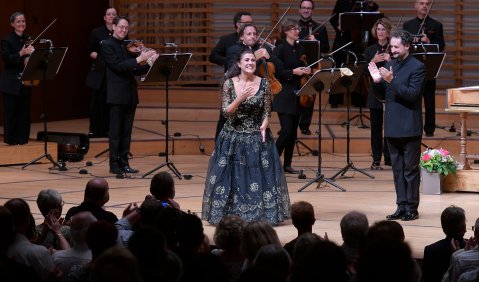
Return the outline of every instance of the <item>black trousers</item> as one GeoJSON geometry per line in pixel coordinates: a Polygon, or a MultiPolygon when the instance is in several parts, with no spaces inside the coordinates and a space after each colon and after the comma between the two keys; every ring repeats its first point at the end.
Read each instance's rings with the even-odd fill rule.
{"type": "Polygon", "coordinates": [[[308,107],[301,107],[301,112],[299,124],[299,128],[302,130],[308,130],[311,124],[314,110],[314,105],[312,105],[308,107]]]}
{"type": "Polygon", "coordinates": [[[129,165],[128,160],[128,154],[130,151],[131,138],[133,123],[137,104],[110,104],[110,120],[109,145],[110,165],[110,169],[122,168],[129,165]]]}
{"type": "Polygon", "coordinates": [[[428,80],[425,85],[423,93],[424,103],[425,114],[424,125],[424,132],[429,133],[434,133],[435,129],[435,99],[436,85],[436,81],[435,79],[433,80],[428,80]]]}
{"type": "Polygon", "coordinates": [[[93,136],[98,137],[104,137],[108,136],[109,128],[109,120],[110,118],[109,105],[106,103],[107,99],[106,89],[104,85],[101,90],[92,90],[92,93],[90,103],[90,119],[89,132],[93,134],[93,136]]]}
{"type": "Polygon", "coordinates": [[[3,93],[4,126],[4,142],[11,145],[24,144],[28,143],[30,134],[30,115],[31,93],[31,88],[29,87],[22,86],[19,95],[12,95],[3,93]]]}
{"type": "Polygon", "coordinates": [[[388,147],[390,152],[396,194],[397,198],[396,203],[399,210],[404,211],[417,212],[419,204],[420,169],[419,165],[421,150],[421,141],[422,136],[413,136],[415,137],[393,138],[387,138],[388,147]]]}
{"type": "Polygon", "coordinates": [[[383,153],[385,161],[390,161],[390,156],[386,141],[383,138],[383,108],[378,109],[374,108],[370,108],[370,121],[371,143],[371,148],[373,157],[373,161],[378,161],[380,163],[383,153]]]}
{"type": "Polygon", "coordinates": [[[222,129],[223,129],[224,125],[225,124],[227,119],[223,116],[222,110],[220,110],[219,118],[218,118],[216,130],[215,137],[215,142],[217,138],[222,129]]]}
{"type": "Polygon", "coordinates": [[[296,138],[297,140],[297,130],[299,122],[299,115],[287,114],[278,113],[279,121],[280,121],[281,131],[279,136],[276,141],[276,147],[280,156],[281,156],[284,150],[284,158],[283,164],[286,168],[286,166],[291,166],[294,149],[296,138]]]}

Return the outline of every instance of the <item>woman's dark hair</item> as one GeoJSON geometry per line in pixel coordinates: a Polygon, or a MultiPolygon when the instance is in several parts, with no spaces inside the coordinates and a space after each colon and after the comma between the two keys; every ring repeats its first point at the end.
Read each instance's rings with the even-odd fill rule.
{"type": "Polygon", "coordinates": [[[118,25],[119,21],[122,20],[122,19],[127,21],[128,23],[129,24],[130,24],[130,20],[127,17],[123,16],[118,16],[116,17],[115,17],[112,23],[116,25],[118,25]]]}
{"type": "Polygon", "coordinates": [[[245,49],[238,53],[238,55],[236,61],[228,70],[225,76],[225,80],[229,79],[238,75],[241,73],[241,69],[239,67],[237,63],[240,62],[241,58],[246,54],[253,54],[254,56],[254,52],[251,49],[247,48],[245,48],[245,49]]]}
{"type": "Polygon", "coordinates": [[[289,18],[285,20],[284,20],[281,25],[280,36],[280,38],[284,40],[286,37],[286,32],[290,30],[298,25],[298,21],[294,19],[289,18]]]}
{"type": "Polygon", "coordinates": [[[12,23],[13,23],[18,16],[21,16],[25,14],[21,12],[16,11],[18,12],[15,12],[11,15],[9,19],[11,24],[12,23]]]}

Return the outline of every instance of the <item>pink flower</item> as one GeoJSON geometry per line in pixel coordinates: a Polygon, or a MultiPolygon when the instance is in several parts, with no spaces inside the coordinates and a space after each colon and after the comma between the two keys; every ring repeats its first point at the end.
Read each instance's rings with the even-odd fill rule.
{"type": "Polygon", "coordinates": [[[423,161],[429,161],[431,158],[432,157],[428,154],[424,154],[423,157],[423,161]]]}
{"type": "Polygon", "coordinates": [[[441,155],[442,156],[444,157],[450,154],[449,153],[447,150],[441,149],[439,151],[441,155]]]}

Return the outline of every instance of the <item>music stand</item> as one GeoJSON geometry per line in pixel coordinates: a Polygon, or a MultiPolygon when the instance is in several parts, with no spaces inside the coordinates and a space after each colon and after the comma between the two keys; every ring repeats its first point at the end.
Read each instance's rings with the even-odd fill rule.
{"type": "MultiPolygon", "coordinates": [[[[303,46],[304,50],[304,55],[306,55],[306,62],[309,67],[310,64],[312,69],[317,68],[320,63],[318,61],[320,56],[320,41],[316,40],[298,40],[299,45],[303,46]],[[317,61],[319,63],[311,65],[317,61]]],[[[303,142],[297,138],[295,141],[296,149],[299,156],[302,156],[299,145],[301,145],[308,150],[311,155],[316,156],[318,155],[318,152],[312,149],[307,145],[303,142]]],[[[310,107],[304,107],[305,110],[301,111],[306,115],[309,115],[310,122],[311,124],[314,108],[315,94],[312,99],[314,101],[310,107]]]]}
{"type": "Polygon", "coordinates": [[[143,175],[142,178],[143,178],[161,168],[166,166],[180,179],[182,179],[182,175],[174,165],[172,161],[169,160],[169,116],[169,82],[178,80],[178,79],[186,67],[192,55],[191,53],[175,53],[171,54],[163,54],[159,56],[149,70],[145,77],[140,80],[144,82],[165,82],[166,102],[165,110],[166,112],[165,128],[166,132],[165,147],[165,162],[153,169],[143,175]]]}
{"type": "Polygon", "coordinates": [[[346,130],[347,133],[346,138],[347,143],[346,144],[346,150],[347,148],[346,155],[347,165],[330,178],[334,180],[340,173],[342,177],[350,168],[365,175],[373,179],[376,178],[366,172],[355,167],[350,157],[350,124],[349,120],[350,112],[350,91],[353,85],[357,84],[359,76],[350,75],[352,76],[344,76],[337,80],[333,86],[332,84],[331,91],[337,93],[338,91],[342,91],[346,90],[347,115],[346,130]]]}
{"type": "Polygon", "coordinates": [[[426,53],[431,52],[436,53],[440,52],[438,44],[417,43],[413,43],[410,49],[410,54],[419,53],[426,53]]]}
{"type": "MultiPolygon", "coordinates": [[[[348,63],[343,64],[342,66],[350,69],[354,73],[351,77],[353,83],[349,89],[356,89],[357,85],[361,79],[365,79],[366,77],[362,75],[367,67],[367,63],[363,61],[360,62],[348,63]]],[[[348,116],[347,122],[342,123],[345,125],[358,117],[360,122],[358,126],[360,128],[367,128],[369,127],[363,123],[363,117],[369,120],[369,117],[362,113],[362,101],[359,104],[359,113],[354,116],[350,118],[348,116]]],[[[350,100],[347,103],[348,108],[347,109],[349,116],[351,104],[351,97],[345,97],[350,100]]],[[[342,90],[337,91],[347,91],[347,89],[342,90]]],[[[341,84],[339,84],[339,88],[341,88],[341,84]]]]}
{"type": "Polygon", "coordinates": [[[44,157],[53,164],[53,167],[57,167],[61,170],[66,170],[65,167],[59,165],[48,152],[48,148],[47,144],[48,140],[47,119],[46,109],[47,101],[47,94],[46,79],[51,80],[55,78],[59,70],[68,48],[66,47],[50,47],[52,48],[41,49],[37,49],[31,54],[22,74],[21,79],[23,81],[43,80],[43,97],[41,118],[43,119],[44,135],[44,153],[23,166],[22,169],[24,169],[28,166],[35,163],[44,157]]]}
{"type": "Polygon", "coordinates": [[[412,53],[411,55],[420,61],[425,65],[426,71],[426,80],[431,80],[436,79],[439,74],[440,71],[444,61],[446,54],[447,53],[433,52],[428,52],[426,53],[412,53]]]}
{"type": "MultiPolygon", "coordinates": [[[[329,93],[330,87],[334,81],[336,81],[340,76],[340,71],[336,68],[326,69],[315,72],[308,82],[295,94],[299,96],[304,95],[311,95],[311,93],[317,93],[319,96],[324,89],[329,93]]],[[[347,190],[337,184],[331,179],[325,178],[321,171],[321,105],[321,98],[319,98],[318,108],[319,112],[318,117],[318,127],[317,134],[318,132],[317,143],[318,141],[317,147],[318,153],[317,174],[315,178],[310,181],[298,190],[298,192],[301,192],[314,182],[317,182],[317,188],[319,188],[322,181],[324,181],[344,192],[347,190]]]]}
{"type": "MultiPolygon", "coordinates": [[[[363,32],[368,32],[373,26],[375,22],[379,19],[384,17],[384,14],[377,11],[373,12],[350,12],[340,13],[339,18],[339,24],[342,30],[351,32],[355,31],[359,31],[361,35],[363,35],[363,32]]],[[[366,46],[368,42],[364,42],[364,37],[365,36],[361,36],[361,42],[362,44],[358,47],[362,48],[359,50],[363,55],[364,49],[368,46],[366,46]]]]}

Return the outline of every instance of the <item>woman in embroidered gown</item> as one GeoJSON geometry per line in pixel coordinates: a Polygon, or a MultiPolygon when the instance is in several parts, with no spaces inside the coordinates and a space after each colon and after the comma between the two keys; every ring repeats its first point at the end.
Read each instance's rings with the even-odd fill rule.
{"type": "Polygon", "coordinates": [[[276,225],[290,216],[290,203],[286,181],[280,159],[275,146],[272,134],[268,127],[271,109],[271,97],[269,85],[266,80],[254,74],[256,67],[256,58],[251,50],[245,49],[238,56],[237,63],[233,65],[223,85],[222,92],[222,111],[228,119],[218,137],[213,154],[210,159],[206,179],[202,211],[202,218],[212,224],[217,224],[226,214],[237,214],[246,221],[266,221],[276,225]]]}

